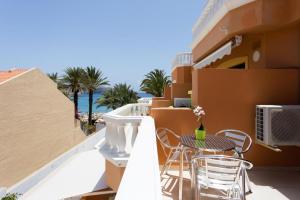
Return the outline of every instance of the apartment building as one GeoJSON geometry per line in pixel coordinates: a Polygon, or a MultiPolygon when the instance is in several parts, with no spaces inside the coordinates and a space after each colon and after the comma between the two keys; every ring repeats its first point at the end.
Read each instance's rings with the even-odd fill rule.
{"type": "MultiPolygon", "coordinates": [[[[178,53],[173,63],[172,76],[173,82],[171,88],[167,90],[169,98],[152,100],[156,108],[151,111],[157,126],[168,127],[180,134],[191,134],[198,125],[190,109],[170,108],[165,107],[172,105],[175,98],[181,97],[185,98],[190,97],[193,105],[201,105],[206,111],[204,123],[208,133],[214,133],[222,129],[232,128],[242,130],[250,134],[255,142],[255,117],[256,105],[263,104],[281,104],[292,105],[300,103],[299,77],[300,59],[300,2],[296,0],[277,1],[269,0],[221,1],[208,1],[201,15],[193,28],[192,53],[178,53]]],[[[254,144],[251,151],[247,153],[246,158],[252,161],[257,166],[299,166],[300,162],[293,156],[300,155],[300,149],[296,147],[281,147],[282,152],[277,152],[258,144],[254,144]]]]}

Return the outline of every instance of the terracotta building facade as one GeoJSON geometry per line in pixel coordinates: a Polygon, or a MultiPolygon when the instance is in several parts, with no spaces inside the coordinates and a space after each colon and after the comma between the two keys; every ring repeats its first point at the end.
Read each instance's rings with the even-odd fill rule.
{"type": "MultiPolygon", "coordinates": [[[[296,0],[277,1],[269,0],[250,0],[238,5],[233,1],[228,1],[226,5],[213,5],[219,14],[223,8],[223,15],[207,19],[202,15],[193,28],[192,59],[192,64],[180,63],[173,67],[172,74],[173,83],[171,87],[171,105],[173,99],[177,97],[191,97],[192,105],[201,105],[206,111],[204,123],[208,133],[212,134],[223,129],[237,129],[247,132],[252,138],[254,143],[251,149],[246,155],[246,159],[250,160],[257,166],[300,166],[300,161],[294,158],[300,155],[300,148],[291,146],[281,147],[282,152],[277,152],[255,143],[255,111],[256,105],[265,104],[282,104],[291,105],[300,104],[300,11],[300,2],[296,0]]],[[[163,107],[153,108],[152,112],[157,126],[167,127],[175,131],[179,134],[191,134],[197,126],[197,122],[190,109],[163,107]]],[[[204,13],[213,12],[206,5],[204,13]]]]}

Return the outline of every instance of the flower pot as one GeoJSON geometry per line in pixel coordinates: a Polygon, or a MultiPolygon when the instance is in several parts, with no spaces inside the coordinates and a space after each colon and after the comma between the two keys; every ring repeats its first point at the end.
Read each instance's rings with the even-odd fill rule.
{"type": "Polygon", "coordinates": [[[206,131],[204,130],[195,129],[195,136],[196,140],[205,140],[206,136],[206,131]]]}

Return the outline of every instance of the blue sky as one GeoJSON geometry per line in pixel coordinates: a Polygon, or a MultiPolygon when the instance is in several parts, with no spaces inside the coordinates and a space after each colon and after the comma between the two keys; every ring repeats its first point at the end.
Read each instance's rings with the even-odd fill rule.
{"type": "Polygon", "coordinates": [[[190,51],[190,47],[192,34],[191,29],[201,12],[205,0],[75,0],[0,0],[0,70],[5,70],[14,67],[38,67],[44,72],[57,72],[61,74],[67,66],[88,66],[92,65],[102,70],[112,84],[120,82],[127,82],[137,89],[141,80],[145,74],[155,68],[163,69],[170,75],[172,58],[179,52],[190,51]]]}

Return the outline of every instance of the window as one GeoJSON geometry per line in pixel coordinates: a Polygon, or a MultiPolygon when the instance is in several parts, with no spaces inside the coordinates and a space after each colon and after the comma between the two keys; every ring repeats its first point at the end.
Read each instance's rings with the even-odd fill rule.
{"type": "Polygon", "coordinates": [[[220,64],[217,68],[222,69],[247,69],[248,67],[248,57],[246,56],[244,57],[239,57],[231,59],[220,64]]]}

